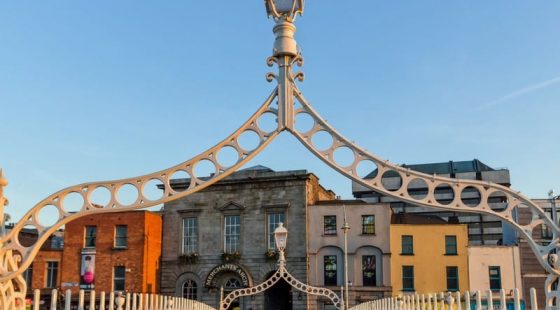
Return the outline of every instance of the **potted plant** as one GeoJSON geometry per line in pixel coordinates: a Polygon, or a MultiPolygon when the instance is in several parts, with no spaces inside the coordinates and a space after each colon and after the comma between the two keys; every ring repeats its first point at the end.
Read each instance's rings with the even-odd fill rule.
{"type": "Polygon", "coordinates": [[[222,260],[225,262],[237,262],[240,258],[241,256],[239,251],[234,251],[236,252],[224,252],[222,255],[222,260]]]}
{"type": "Polygon", "coordinates": [[[277,260],[278,258],[278,252],[272,249],[270,249],[265,252],[265,256],[266,260],[273,261],[277,260]]]}
{"type": "Polygon", "coordinates": [[[194,252],[190,253],[184,253],[179,256],[179,260],[184,264],[194,264],[198,262],[198,260],[199,256],[197,252],[194,252]]]}

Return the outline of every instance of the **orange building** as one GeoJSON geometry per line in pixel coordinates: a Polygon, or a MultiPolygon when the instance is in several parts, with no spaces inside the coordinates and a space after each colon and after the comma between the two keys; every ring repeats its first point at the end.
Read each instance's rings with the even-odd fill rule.
{"type": "Polygon", "coordinates": [[[161,248],[162,219],[160,214],[147,211],[128,211],[123,212],[92,215],[78,219],[66,224],[65,235],[65,244],[63,253],[61,283],[63,289],[71,288],[74,292],[80,289],[102,291],[126,291],[138,293],[154,293],[158,291],[161,248]]]}

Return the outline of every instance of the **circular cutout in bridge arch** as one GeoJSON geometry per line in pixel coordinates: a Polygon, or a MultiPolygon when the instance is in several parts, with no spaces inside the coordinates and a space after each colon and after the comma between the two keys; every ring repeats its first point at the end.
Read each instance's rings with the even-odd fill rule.
{"type": "Polygon", "coordinates": [[[375,178],[375,177],[377,173],[377,165],[372,160],[366,159],[365,160],[361,160],[358,164],[356,168],[356,172],[357,174],[360,178],[371,179],[375,178]]]}
{"type": "Polygon", "coordinates": [[[354,162],[355,158],[354,152],[349,147],[345,146],[341,146],[337,148],[336,148],[333,154],[334,158],[334,160],[339,166],[344,167],[350,166],[354,162]]]}
{"type": "Polygon", "coordinates": [[[277,115],[271,112],[264,112],[259,118],[257,122],[258,126],[259,129],[267,133],[270,133],[274,131],[278,128],[277,115]]]}
{"type": "Polygon", "coordinates": [[[89,197],[89,200],[93,207],[107,207],[111,200],[111,192],[106,187],[102,186],[97,186],[93,191],[89,197]]]}
{"type": "Polygon", "coordinates": [[[493,192],[488,196],[488,197],[487,201],[488,205],[493,211],[498,212],[502,212],[506,210],[509,206],[508,196],[503,192],[498,190],[493,192]]]}
{"type": "Polygon", "coordinates": [[[119,203],[125,206],[129,206],[133,204],[138,198],[138,193],[139,195],[138,189],[133,185],[128,183],[123,185],[118,189],[118,199],[119,203]]]}
{"type": "Polygon", "coordinates": [[[187,190],[190,185],[191,180],[191,177],[186,171],[182,170],[176,170],[171,176],[170,180],[169,180],[171,187],[174,191],[181,192],[187,190]]]}
{"type": "Polygon", "coordinates": [[[304,112],[301,112],[296,115],[295,122],[295,127],[297,131],[301,133],[305,133],[309,131],[314,127],[315,123],[314,119],[309,114],[304,112]]]}
{"type": "Polygon", "coordinates": [[[409,182],[407,189],[409,195],[413,198],[419,200],[426,198],[427,195],[429,190],[428,188],[428,184],[424,180],[419,178],[415,178],[409,182]]]}
{"type": "Polygon", "coordinates": [[[70,192],[72,193],[68,193],[63,199],[62,202],[62,206],[64,211],[70,213],[75,213],[83,209],[84,203],[84,199],[82,195],[80,193],[76,192],[70,192]]]}
{"type": "Polygon", "coordinates": [[[216,159],[220,165],[227,168],[232,166],[238,162],[239,158],[239,154],[237,150],[233,147],[231,146],[223,146],[218,152],[216,156],[216,159]]]}
{"type": "Polygon", "coordinates": [[[164,189],[164,185],[162,181],[158,179],[152,179],[147,182],[143,184],[143,193],[142,193],[145,198],[151,201],[155,201],[160,199],[163,197],[164,189]]]}
{"type": "Polygon", "coordinates": [[[37,214],[37,218],[36,219],[39,224],[44,227],[48,227],[52,226],[59,220],[60,214],[60,213],[57,207],[53,205],[46,205],[40,209],[36,214],[37,214]]]}
{"type": "Polygon", "coordinates": [[[461,201],[466,205],[470,207],[475,207],[479,205],[481,201],[481,195],[479,191],[479,190],[472,186],[466,186],[461,192],[461,201]]]}
{"type": "Polygon", "coordinates": [[[333,144],[333,139],[332,135],[325,131],[322,130],[317,132],[312,136],[312,143],[318,150],[323,151],[327,150],[331,148],[333,144]]]}
{"type": "Polygon", "coordinates": [[[445,183],[441,183],[435,188],[435,192],[434,195],[437,202],[443,205],[448,205],[454,200],[455,196],[453,189],[450,185],[445,183]]]}
{"type": "Polygon", "coordinates": [[[239,146],[244,150],[249,152],[252,151],[258,147],[260,143],[260,139],[259,135],[255,132],[251,130],[246,130],[239,136],[237,141],[239,146]]]}
{"type": "Polygon", "coordinates": [[[198,179],[202,179],[211,177],[212,176],[216,173],[216,168],[214,164],[211,160],[205,159],[199,161],[194,164],[194,173],[198,179]]]}
{"type": "Polygon", "coordinates": [[[28,247],[32,246],[36,243],[38,238],[37,235],[38,231],[36,226],[28,224],[23,227],[18,233],[17,239],[19,243],[20,244],[24,247],[28,247]]]}
{"type": "Polygon", "coordinates": [[[381,181],[384,188],[389,191],[397,191],[401,188],[402,184],[402,178],[400,174],[396,171],[393,170],[389,170],[384,173],[383,173],[381,181]]]}

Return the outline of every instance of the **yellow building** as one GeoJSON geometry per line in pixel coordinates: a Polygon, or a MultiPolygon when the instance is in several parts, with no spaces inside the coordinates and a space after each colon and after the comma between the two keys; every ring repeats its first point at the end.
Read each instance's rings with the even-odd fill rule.
{"type": "Polygon", "coordinates": [[[466,224],[450,224],[438,218],[407,214],[394,215],[390,229],[391,251],[391,282],[393,290],[393,295],[412,293],[424,294],[428,293],[454,291],[465,291],[469,289],[467,250],[468,240],[468,232],[466,224]]]}

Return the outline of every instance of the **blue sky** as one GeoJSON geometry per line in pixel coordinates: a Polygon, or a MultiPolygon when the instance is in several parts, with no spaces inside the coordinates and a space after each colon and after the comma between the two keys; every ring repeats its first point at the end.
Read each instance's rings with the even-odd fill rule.
{"type": "MultiPolygon", "coordinates": [[[[0,1],[0,164],[11,183],[5,191],[12,204],[5,210],[17,219],[44,197],[62,188],[82,182],[123,178],[153,172],[191,158],[231,133],[257,109],[274,86],[264,79],[273,42],[272,21],[266,18],[262,1],[60,1],[0,1]]],[[[344,135],[378,155],[399,164],[478,159],[493,167],[507,167],[511,170],[512,187],[531,197],[544,197],[551,187],[560,193],[560,129],[558,123],[560,112],[560,1],[357,1],[307,0],[305,15],[296,21],[296,37],[304,55],[306,79],[300,86],[306,97],[324,117],[344,135]]],[[[324,185],[344,197],[351,197],[350,182],[315,159],[292,137],[285,133],[248,165],[263,164],[276,170],[307,169],[318,175],[324,185]]]]}

